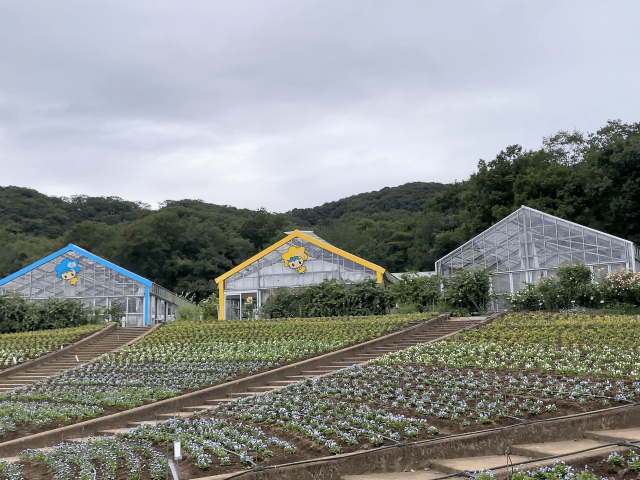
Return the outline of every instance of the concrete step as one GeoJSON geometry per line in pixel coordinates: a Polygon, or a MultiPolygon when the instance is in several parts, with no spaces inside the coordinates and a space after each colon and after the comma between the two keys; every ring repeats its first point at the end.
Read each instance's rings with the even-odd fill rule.
{"type": "Polygon", "coordinates": [[[110,429],[100,430],[97,434],[104,436],[113,436],[117,433],[125,432],[129,430],[129,428],[120,428],[116,429],[110,429]]]}
{"type": "MultiPolygon", "coordinates": [[[[434,460],[429,462],[431,467],[440,472],[447,474],[453,474],[462,471],[466,471],[473,472],[481,469],[485,470],[494,468],[502,465],[506,466],[507,458],[505,455],[493,455],[489,456],[483,456],[459,458],[440,460],[434,460]]],[[[511,460],[515,466],[522,462],[530,459],[530,457],[523,456],[511,455],[511,460]]]]}
{"type": "MultiPolygon", "coordinates": [[[[545,457],[545,456],[566,454],[585,449],[596,447],[603,443],[589,439],[578,439],[576,440],[570,440],[554,442],[522,444],[518,445],[513,445],[509,448],[513,454],[533,458],[545,457]]],[[[599,454],[605,454],[616,450],[620,450],[620,447],[613,447],[603,448],[596,451],[599,454]]]]}
{"type": "Polygon", "coordinates": [[[223,404],[229,403],[231,399],[229,398],[217,398],[219,399],[214,399],[206,400],[205,403],[209,409],[212,406],[216,406],[220,404],[221,403],[225,403],[223,404]]]}
{"type": "Polygon", "coordinates": [[[260,396],[260,392],[254,392],[248,391],[246,392],[238,392],[229,394],[229,398],[232,399],[243,397],[260,396]]]}
{"type": "Polygon", "coordinates": [[[247,389],[251,392],[263,392],[272,391],[278,388],[279,387],[273,386],[259,386],[257,387],[250,387],[247,389]]]}
{"type": "Polygon", "coordinates": [[[194,412],[204,410],[211,407],[210,405],[198,405],[200,406],[195,406],[185,407],[181,410],[184,412],[194,412]]]}
{"type": "Polygon", "coordinates": [[[73,438],[69,438],[64,440],[64,442],[73,443],[78,443],[85,442],[87,441],[87,437],[75,437],[73,438]]]}
{"type": "Polygon", "coordinates": [[[294,383],[298,383],[295,381],[290,381],[284,380],[282,381],[276,381],[268,382],[268,385],[276,387],[282,387],[290,385],[294,383]]]}
{"type": "Polygon", "coordinates": [[[181,411],[182,412],[178,412],[169,414],[158,414],[157,417],[158,420],[167,420],[176,417],[180,417],[184,418],[193,416],[193,412],[189,412],[181,411]]]}
{"type": "Polygon", "coordinates": [[[284,376],[285,380],[290,380],[295,383],[302,380],[306,378],[314,378],[320,375],[295,375],[293,376],[284,376]]]}
{"type": "Polygon", "coordinates": [[[317,376],[324,375],[328,373],[334,372],[339,369],[337,368],[332,368],[328,369],[325,369],[309,371],[302,371],[301,373],[305,376],[317,376]]]}
{"type": "Polygon", "coordinates": [[[412,472],[398,472],[380,473],[357,475],[347,475],[341,478],[344,480],[432,480],[443,476],[442,472],[439,472],[432,469],[422,470],[412,472]]]}
{"type": "Polygon", "coordinates": [[[640,428],[629,428],[627,429],[597,431],[592,431],[586,432],[586,438],[596,441],[607,443],[628,440],[640,440],[640,428]]]}

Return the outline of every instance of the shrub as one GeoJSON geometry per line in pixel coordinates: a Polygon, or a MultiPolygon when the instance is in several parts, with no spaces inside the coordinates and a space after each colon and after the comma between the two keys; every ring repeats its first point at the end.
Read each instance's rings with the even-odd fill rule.
{"type": "Polygon", "coordinates": [[[321,283],[297,289],[280,288],[276,290],[262,306],[259,313],[260,317],[269,318],[314,317],[345,316],[360,316],[385,314],[390,307],[391,299],[388,292],[371,279],[349,285],[341,284],[335,279],[324,279],[321,283]]]}
{"type": "Polygon", "coordinates": [[[329,279],[325,278],[322,282],[300,289],[298,294],[302,315],[306,317],[319,317],[338,316],[346,314],[346,299],[345,288],[343,284],[339,284],[336,279],[329,279]]]}
{"type": "Polygon", "coordinates": [[[370,279],[348,286],[346,289],[345,308],[347,315],[364,316],[385,314],[391,303],[391,297],[388,291],[384,289],[372,279],[370,279]]]}
{"type": "Polygon", "coordinates": [[[630,270],[624,270],[613,272],[606,274],[604,279],[599,284],[602,297],[608,304],[623,304],[640,305],[640,273],[634,273],[630,270]]]}
{"type": "Polygon", "coordinates": [[[70,300],[54,299],[49,299],[41,303],[36,304],[37,314],[39,318],[38,330],[72,327],[89,324],[89,309],[85,307],[79,302],[70,300]]]}
{"type": "Polygon", "coordinates": [[[218,309],[219,301],[218,297],[214,294],[205,299],[199,302],[198,306],[200,307],[203,319],[218,319],[218,309]]]}
{"type": "Polygon", "coordinates": [[[415,305],[415,311],[422,312],[428,310],[433,310],[434,306],[440,300],[442,296],[440,288],[443,281],[441,277],[437,275],[426,277],[420,277],[414,274],[403,274],[397,282],[389,286],[389,291],[393,301],[400,305],[415,305]]]}
{"type": "Polygon", "coordinates": [[[567,263],[560,266],[557,273],[558,277],[558,287],[561,301],[565,306],[570,307],[573,301],[582,306],[589,306],[595,300],[594,293],[597,297],[596,289],[592,283],[592,273],[588,266],[582,263],[574,264],[567,263]]]}
{"type": "Polygon", "coordinates": [[[538,286],[531,284],[527,284],[525,287],[516,292],[506,297],[509,305],[511,309],[516,311],[529,310],[540,310],[540,303],[543,302],[543,297],[538,286]]]}
{"type": "Polygon", "coordinates": [[[201,320],[201,309],[198,305],[192,304],[186,304],[178,307],[177,320],[182,320],[197,321],[201,320]]]}
{"type": "Polygon", "coordinates": [[[268,299],[261,307],[260,312],[260,316],[264,318],[289,318],[298,317],[298,304],[296,292],[290,291],[287,287],[282,287],[275,290],[268,299]]]}
{"type": "Polygon", "coordinates": [[[0,295],[0,333],[11,333],[59,328],[74,327],[96,322],[98,317],[92,307],[86,307],[76,300],[48,299],[42,302],[35,303],[29,300],[14,294],[0,295]]]}
{"type": "Polygon", "coordinates": [[[461,308],[468,311],[473,311],[482,312],[485,310],[490,298],[489,292],[490,286],[490,275],[487,269],[474,269],[470,270],[460,270],[454,273],[453,275],[445,285],[444,293],[447,300],[453,307],[461,308]]]}

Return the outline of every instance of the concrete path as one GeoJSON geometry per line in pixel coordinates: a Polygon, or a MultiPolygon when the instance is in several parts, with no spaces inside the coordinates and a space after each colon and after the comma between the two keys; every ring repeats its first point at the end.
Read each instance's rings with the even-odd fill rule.
{"type": "Polygon", "coordinates": [[[350,475],[344,476],[342,480],[432,480],[442,476],[442,473],[430,469],[428,470],[424,470],[413,472],[398,472],[374,474],[362,475],[350,475]]]}
{"type": "MultiPolygon", "coordinates": [[[[610,446],[603,446],[609,443],[625,441],[640,441],[640,427],[626,429],[591,431],[586,433],[585,438],[548,442],[521,444],[509,446],[510,454],[510,465],[525,471],[551,465],[556,461],[574,462],[596,455],[607,455],[612,452],[626,452],[629,448],[620,445],[610,446]],[[520,467],[520,463],[555,455],[564,455],[556,459],[547,459],[524,464],[520,467]],[[585,452],[581,451],[591,449],[585,452]]],[[[429,469],[412,472],[394,472],[344,476],[342,480],[432,480],[450,474],[461,472],[473,472],[490,469],[499,478],[505,477],[507,473],[507,457],[497,451],[495,455],[429,460],[429,469]]]]}

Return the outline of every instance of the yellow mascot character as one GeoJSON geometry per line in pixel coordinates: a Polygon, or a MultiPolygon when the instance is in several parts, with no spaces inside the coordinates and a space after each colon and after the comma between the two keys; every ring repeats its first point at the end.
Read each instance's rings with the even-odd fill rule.
{"type": "Polygon", "coordinates": [[[298,273],[303,273],[306,271],[306,267],[302,265],[307,259],[308,257],[305,252],[305,247],[299,247],[291,246],[286,253],[281,256],[284,260],[284,265],[288,267],[298,271],[298,273]]]}

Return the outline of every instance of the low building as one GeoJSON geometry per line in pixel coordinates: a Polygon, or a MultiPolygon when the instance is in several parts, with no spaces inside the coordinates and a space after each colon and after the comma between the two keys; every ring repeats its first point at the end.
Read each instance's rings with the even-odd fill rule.
{"type": "Polygon", "coordinates": [[[610,272],[626,269],[636,272],[640,270],[640,250],[633,242],[586,227],[528,207],[522,207],[436,262],[436,271],[443,276],[450,276],[458,269],[488,268],[492,273],[492,292],[497,293],[512,293],[524,287],[526,283],[538,283],[542,276],[555,276],[559,266],[565,263],[582,263],[588,265],[596,279],[610,272]]]}
{"type": "Polygon", "coordinates": [[[329,277],[346,284],[358,282],[367,279],[375,279],[382,287],[387,282],[394,282],[395,278],[386,272],[384,268],[367,261],[333,246],[310,231],[285,232],[288,236],[216,279],[218,284],[220,305],[219,312],[219,319],[243,319],[243,310],[250,305],[252,310],[258,308],[268,300],[275,290],[282,287],[297,288],[317,284],[329,277]]]}
{"type": "Polygon", "coordinates": [[[70,243],[69,245],[5,278],[0,281],[0,294],[6,294],[11,292],[37,302],[52,298],[77,300],[87,306],[101,307],[107,309],[117,304],[122,312],[122,325],[132,327],[155,324],[160,321],[172,320],[176,318],[178,307],[190,302],[153,282],[122,268],[70,243]]]}

